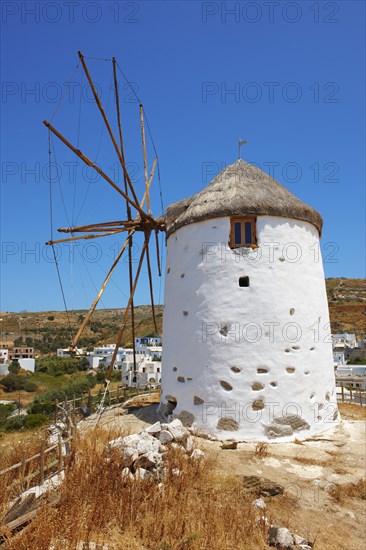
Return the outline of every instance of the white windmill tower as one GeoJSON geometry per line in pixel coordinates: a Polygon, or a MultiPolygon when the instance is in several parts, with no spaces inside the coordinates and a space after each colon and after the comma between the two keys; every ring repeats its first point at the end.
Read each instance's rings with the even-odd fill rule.
{"type": "Polygon", "coordinates": [[[163,365],[161,413],[167,417],[174,416],[202,431],[222,438],[264,440],[302,438],[332,427],[338,420],[328,308],[323,268],[319,245],[322,223],[320,214],[297,198],[279,183],[259,169],[243,161],[239,160],[226,168],[202,191],[167,208],[166,214],[167,250],[163,336],[163,365]]]}

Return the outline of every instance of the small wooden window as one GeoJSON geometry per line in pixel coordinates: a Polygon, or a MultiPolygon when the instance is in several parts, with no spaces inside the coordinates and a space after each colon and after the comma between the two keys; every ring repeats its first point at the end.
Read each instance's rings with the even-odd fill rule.
{"type": "Polygon", "coordinates": [[[249,247],[257,247],[256,230],[256,218],[246,217],[239,218],[231,218],[230,244],[230,248],[249,247]]]}

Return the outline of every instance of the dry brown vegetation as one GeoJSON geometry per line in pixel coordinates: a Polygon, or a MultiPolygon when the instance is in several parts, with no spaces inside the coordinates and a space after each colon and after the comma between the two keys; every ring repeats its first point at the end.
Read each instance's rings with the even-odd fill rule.
{"type": "Polygon", "coordinates": [[[254,496],[243,492],[241,481],[234,477],[226,478],[213,475],[211,465],[187,459],[179,450],[171,449],[168,453],[167,477],[162,488],[153,480],[133,481],[122,479],[119,452],[106,456],[104,450],[107,441],[119,434],[98,430],[80,440],[77,453],[60,490],[60,499],[57,506],[45,506],[30,525],[12,538],[8,539],[6,547],[10,550],[25,550],[31,548],[39,550],[49,550],[51,543],[55,550],[74,549],[79,541],[107,543],[109,549],[144,550],[217,550],[227,548],[253,550],[265,547],[266,528],[256,521],[257,513],[251,505],[254,496]],[[177,476],[172,473],[172,468],[179,468],[181,475],[177,476]]]}
{"type": "Polygon", "coordinates": [[[343,503],[349,498],[357,498],[362,500],[366,500],[366,479],[359,479],[356,483],[352,483],[341,485],[335,485],[329,490],[329,494],[339,503],[343,503]]]}
{"type": "Polygon", "coordinates": [[[349,403],[342,403],[338,402],[338,407],[342,418],[346,420],[366,420],[366,406],[361,406],[357,404],[349,403]]]}

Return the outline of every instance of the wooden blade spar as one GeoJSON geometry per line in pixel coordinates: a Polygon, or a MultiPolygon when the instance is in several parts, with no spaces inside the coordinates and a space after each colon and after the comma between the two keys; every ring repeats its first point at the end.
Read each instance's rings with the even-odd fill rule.
{"type": "Polygon", "coordinates": [[[107,117],[105,113],[97,92],[93,82],[83,55],[79,50],[78,54],[84,70],[92,90],[95,99],[102,116],[107,128],[109,134],[122,167],[124,175],[127,180],[129,186],[135,203],[139,202],[138,201],[135,191],[126,168],[125,162],[121,152],[116,141],[107,117]]]}
{"type": "MultiPolygon", "coordinates": [[[[81,324],[77,333],[74,337],[70,346],[70,351],[74,351],[76,348],[79,339],[83,331],[90,320],[91,316],[95,309],[112,275],[115,268],[119,262],[128,244],[129,239],[130,235],[129,235],[124,242],[109,271],[97,295],[92,304],[92,305],[81,324]]],[[[134,231],[132,229],[131,233],[134,231]]]]}
{"type": "MultiPolygon", "coordinates": [[[[146,189],[148,189],[148,183],[147,158],[146,144],[145,133],[144,119],[143,110],[143,106],[144,105],[140,104],[140,112],[141,134],[142,138],[143,158],[144,167],[145,185],[146,189]]],[[[149,216],[151,212],[150,205],[150,199],[148,191],[147,194],[146,203],[148,212],[149,216]]]]}
{"type": "Polygon", "coordinates": [[[127,230],[128,234],[106,276],[101,287],[71,344],[70,350],[75,350],[79,339],[98,303],[112,275],[128,245],[130,295],[121,326],[117,336],[117,340],[110,365],[107,372],[106,380],[108,383],[116,361],[118,352],[125,330],[129,312],[131,312],[131,319],[133,343],[133,352],[134,372],[136,372],[134,297],[145,256],[146,256],[153,321],[156,332],[157,328],[153,290],[153,285],[149,246],[151,232],[155,231],[157,262],[159,277],[161,273],[158,232],[165,230],[165,222],[155,220],[151,215],[151,208],[149,191],[157,164],[157,156],[154,160],[149,177],[148,170],[147,153],[143,104],[139,105],[140,113],[141,135],[143,154],[145,189],[143,200],[139,202],[130,177],[126,167],[116,68],[116,61],[114,57],[112,59],[116,109],[119,139],[119,145],[117,142],[82,53],[79,50],[78,54],[84,71],[92,91],[95,100],[123,170],[124,190],[114,181],[95,163],[80,150],[72,145],[69,141],[48,122],[44,121],[45,126],[88,166],[92,168],[126,200],[127,220],[86,225],[70,228],[59,228],[60,233],[73,233],[70,238],[49,241],[47,244],[61,243],[83,239],[91,239],[114,235],[127,230]],[[144,231],[145,238],[135,276],[133,275],[132,254],[133,235],[138,231],[144,231]],[[131,207],[136,210],[135,219],[132,218],[131,207]],[[143,206],[146,201],[147,212],[143,211],[143,206]],[[85,233],[82,235],[74,235],[74,233],[85,233]]]}
{"type": "Polygon", "coordinates": [[[92,161],[78,149],[71,144],[66,138],[51,125],[48,121],[44,120],[43,122],[45,126],[69,148],[86,164],[94,169],[120,194],[138,211],[142,219],[148,219],[155,226],[155,220],[151,216],[147,216],[145,212],[140,208],[138,204],[122,191],[112,179],[108,176],[92,161]]]}
{"type": "MultiPolygon", "coordinates": [[[[123,163],[125,163],[123,136],[120,112],[119,96],[116,69],[116,61],[113,56],[112,61],[115,95],[116,113],[119,133],[121,157],[122,157],[123,163]]],[[[131,317],[132,338],[133,352],[133,369],[136,373],[136,357],[135,334],[135,326],[134,303],[132,298],[130,307],[131,317]]],[[[129,271],[129,277],[130,295],[133,287],[133,272],[132,257],[133,237],[131,233],[129,237],[128,249],[129,271]]],[[[130,205],[126,201],[126,207],[128,220],[131,221],[132,218],[130,205]]],[[[126,175],[124,172],[124,185],[126,194],[128,194],[127,181],[126,175]]]]}
{"type": "MultiPolygon", "coordinates": [[[[135,229],[131,229],[128,238],[124,242],[120,250],[107,275],[99,291],[90,308],[83,321],[77,333],[74,337],[70,346],[70,351],[74,351],[76,348],[79,339],[81,335],[89,321],[112,275],[115,268],[119,262],[128,243],[128,239],[134,235],[135,229]]],[[[151,184],[153,177],[157,159],[155,158],[149,180],[149,188],[151,184]]],[[[146,189],[144,195],[140,203],[140,207],[143,208],[146,198],[146,193],[147,193],[146,189]]],[[[137,214],[135,221],[139,221],[139,215],[137,214]]],[[[111,223],[116,223],[114,222],[108,222],[111,223]]]]}
{"type": "MultiPolygon", "coordinates": [[[[152,276],[150,258],[149,247],[147,246],[146,252],[146,256],[148,272],[149,284],[150,296],[152,313],[155,331],[158,332],[155,313],[155,308],[153,290],[152,276]]],[[[150,231],[147,236],[145,238],[149,244],[150,235],[150,231]]]]}
{"type": "Polygon", "coordinates": [[[115,364],[117,358],[118,352],[119,347],[122,341],[127,321],[130,306],[134,296],[142,266],[147,247],[148,247],[148,242],[145,240],[142,250],[138,266],[133,285],[132,291],[130,295],[128,303],[125,309],[125,312],[121,328],[118,333],[117,340],[111,362],[108,368],[106,376],[106,381],[110,380],[110,376],[115,364]]]}

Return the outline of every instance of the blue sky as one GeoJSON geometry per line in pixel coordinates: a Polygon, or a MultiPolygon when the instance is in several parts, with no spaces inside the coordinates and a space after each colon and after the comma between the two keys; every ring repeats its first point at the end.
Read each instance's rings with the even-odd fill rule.
{"type": "MultiPolygon", "coordinates": [[[[269,171],[294,194],[320,211],[324,220],[322,244],[326,277],[365,277],[365,189],[364,66],[365,2],[154,2],[105,2],[2,2],[1,63],[2,68],[1,131],[2,178],[1,183],[1,311],[63,309],[63,304],[54,264],[44,245],[50,234],[47,130],[41,122],[52,117],[61,95],[65,96],[52,124],[92,158],[97,160],[108,175],[121,179],[116,171],[117,159],[102,127],[101,119],[79,66],[71,84],[67,85],[78,62],[77,50],[90,57],[107,58],[115,57],[143,101],[160,161],[161,183],[164,206],[200,191],[221,168],[237,159],[237,138],[249,140],[242,151],[244,159],[269,171]]],[[[68,222],[87,223],[125,218],[125,205],[114,190],[101,180],[90,183],[91,173],[83,171],[82,164],[54,139],[52,160],[60,169],[53,183],[55,228],[68,226],[68,222]]],[[[88,308],[121,241],[111,236],[96,246],[89,241],[75,248],[60,247],[60,268],[69,308],[88,308]]],[[[139,196],[143,193],[143,175],[137,102],[119,73],[127,159],[139,196]]],[[[110,118],[114,118],[110,63],[89,59],[88,64],[110,118]]],[[[127,294],[126,263],[122,263],[101,302],[100,307],[124,307],[127,294]]],[[[146,268],[137,292],[137,303],[149,303],[146,268]]],[[[161,213],[158,181],[156,177],[151,191],[153,214],[161,213]]],[[[155,279],[156,301],[163,301],[163,281],[155,279]]],[[[149,167],[153,160],[152,144],[148,143],[149,167]]]]}

